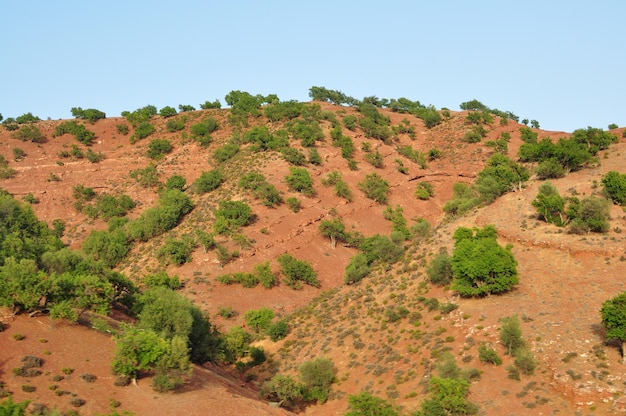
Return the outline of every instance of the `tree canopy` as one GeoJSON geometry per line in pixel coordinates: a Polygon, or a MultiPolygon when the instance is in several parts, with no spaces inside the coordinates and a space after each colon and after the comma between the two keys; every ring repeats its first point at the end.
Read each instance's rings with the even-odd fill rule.
{"type": "Polygon", "coordinates": [[[455,245],[452,257],[452,269],[454,276],[452,289],[459,292],[462,296],[481,296],[506,292],[512,289],[518,282],[517,263],[511,251],[511,247],[504,248],[497,243],[497,232],[494,226],[489,225],[481,229],[470,229],[462,227],[458,228],[454,235],[455,245]]]}

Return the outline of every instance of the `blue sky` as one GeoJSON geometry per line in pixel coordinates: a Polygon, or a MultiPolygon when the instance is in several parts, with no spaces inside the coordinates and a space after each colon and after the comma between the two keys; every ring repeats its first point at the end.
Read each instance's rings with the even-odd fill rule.
{"type": "Polygon", "coordinates": [[[476,98],[489,107],[512,112],[523,118],[538,120],[542,129],[566,131],[592,126],[606,129],[610,123],[626,126],[626,38],[624,34],[626,7],[625,1],[482,1],[478,0],[382,1],[295,1],[134,1],[14,0],[2,6],[0,78],[0,112],[7,118],[30,112],[42,118],[71,118],[71,107],[97,108],[112,116],[150,104],[158,108],[220,100],[233,89],[256,94],[277,94],[281,100],[309,101],[308,92],[312,85],[338,90],[359,99],[373,95],[383,98],[406,98],[458,111],[460,103],[476,98]]]}

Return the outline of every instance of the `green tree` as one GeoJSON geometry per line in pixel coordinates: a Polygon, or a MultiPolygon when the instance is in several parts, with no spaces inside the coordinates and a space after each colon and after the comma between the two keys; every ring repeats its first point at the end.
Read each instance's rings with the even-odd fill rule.
{"type": "Polygon", "coordinates": [[[608,300],[603,303],[600,311],[602,322],[606,330],[606,338],[621,341],[622,353],[622,363],[626,365],[626,292],[622,292],[613,298],[608,300]]]}
{"type": "Polygon", "coordinates": [[[322,220],[318,228],[321,234],[325,237],[330,238],[331,242],[331,247],[335,249],[337,241],[345,241],[346,237],[346,233],[345,226],[340,218],[334,218],[330,220],[322,220]]]}
{"type": "Polygon", "coordinates": [[[256,333],[264,331],[268,329],[275,315],[272,309],[265,307],[255,310],[249,310],[244,314],[244,318],[247,327],[252,328],[256,333]]]}
{"type": "Polygon", "coordinates": [[[489,225],[481,229],[468,229],[460,226],[454,233],[455,246],[452,258],[452,268],[454,275],[452,289],[459,292],[463,296],[482,296],[501,293],[511,290],[518,282],[517,263],[511,251],[512,247],[502,248],[497,241],[497,232],[494,226],[489,225]]]}
{"type": "Polygon", "coordinates": [[[293,289],[300,289],[303,283],[316,287],[320,287],[320,283],[317,278],[317,274],[314,270],[311,265],[304,261],[299,260],[290,254],[286,253],[278,257],[277,260],[281,267],[281,271],[286,278],[286,284],[293,289]]]}
{"type": "Polygon", "coordinates": [[[366,255],[362,253],[358,253],[351,258],[349,263],[346,267],[344,278],[344,283],[349,284],[355,283],[361,280],[369,274],[371,269],[366,255]]]}
{"type": "Polygon", "coordinates": [[[453,276],[454,278],[452,267],[452,259],[445,248],[442,248],[432,259],[428,264],[426,268],[426,272],[431,283],[438,285],[446,285],[452,282],[453,276]]]}
{"type": "Polygon", "coordinates": [[[311,196],[315,194],[313,186],[313,181],[309,174],[308,170],[306,168],[290,167],[290,174],[285,177],[285,179],[290,189],[294,191],[299,192],[307,196],[311,196]]]}
{"type": "Polygon", "coordinates": [[[387,196],[390,189],[389,183],[376,173],[368,174],[363,181],[358,183],[358,187],[365,193],[366,197],[375,201],[379,203],[387,203],[387,196]]]}
{"type": "Polygon", "coordinates": [[[225,234],[235,232],[240,227],[248,225],[252,222],[253,218],[252,210],[249,205],[242,201],[234,201],[224,200],[219,202],[219,207],[214,212],[216,219],[214,226],[215,231],[219,234],[225,234]]]}
{"type": "Polygon", "coordinates": [[[466,399],[470,386],[470,382],[464,379],[452,378],[446,378],[432,377],[429,382],[429,386],[430,398],[423,401],[421,407],[421,412],[417,415],[424,416],[439,416],[470,415],[478,413],[478,406],[466,399]]]}
{"type": "Polygon", "coordinates": [[[540,218],[549,223],[552,223],[561,226],[565,225],[569,220],[565,212],[565,199],[561,197],[557,189],[549,182],[545,182],[540,185],[538,194],[535,200],[533,200],[532,205],[536,208],[540,218]]]}
{"type": "Polygon", "coordinates": [[[518,316],[514,315],[500,319],[502,323],[499,329],[500,333],[499,340],[506,347],[508,355],[516,356],[519,351],[526,347],[526,344],[522,337],[522,332],[518,316]]]}
{"type": "Polygon", "coordinates": [[[295,381],[292,376],[277,374],[263,384],[260,391],[262,396],[269,400],[278,401],[280,406],[284,406],[289,408],[295,406],[298,401],[302,399],[303,395],[302,392],[303,386],[295,381]]]}
{"type": "Polygon", "coordinates": [[[604,188],[603,189],[604,193],[616,204],[621,205],[626,205],[626,174],[622,174],[618,172],[614,171],[610,171],[602,178],[601,182],[604,188]]]}
{"type": "Polygon", "coordinates": [[[300,378],[302,383],[306,388],[304,397],[310,400],[315,400],[322,403],[326,401],[332,384],[335,379],[335,374],[336,370],[333,363],[329,358],[321,357],[314,360],[304,362],[299,368],[300,378]]]}
{"type": "Polygon", "coordinates": [[[217,169],[202,172],[200,176],[193,182],[192,187],[193,191],[197,194],[203,194],[214,190],[220,187],[225,180],[226,179],[224,175],[221,171],[217,169]]]}
{"type": "Polygon", "coordinates": [[[348,402],[351,409],[343,416],[400,416],[400,412],[398,408],[381,398],[377,397],[366,391],[363,391],[357,395],[352,395],[348,396],[348,402]]]}
{"type": "Polygon", "coordinates": [[[152,159],[159,160],[163,158],[167,154],[171,152],[173,147],[170,141],[166,139],[152,139],[148,145],[147,156],[152,159]]]}
{"type": "Polygon", "coordinates": [[[112,366],[114,373],[128,376],[134,379],[138,378],[140,372],[153,369],[163,356],[169,352],[170,344],[163,338],[153,331],[127,326],[120,335],[116,336],[116,351],[112,366]]]}

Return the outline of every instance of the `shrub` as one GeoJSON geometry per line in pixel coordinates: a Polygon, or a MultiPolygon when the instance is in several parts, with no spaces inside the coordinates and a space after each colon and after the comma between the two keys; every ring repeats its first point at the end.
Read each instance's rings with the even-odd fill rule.
{"type": "Polygon", "coordinates": [[[305,394],[305,398],[316,400],[321,403],[325,402],[327,399],[331,384],[335,381],[335,370],[333,362],[327,358],[322,357],[311,361],[307,361],[302,364],[299,369],[301,381],[306,388],[305,394]]]}
{"type": "Polygon", "coordinates": [[[185,127],[185,123],[184,119],[180,118],[176,118],[178,119],[171,119],[166,122],[166,130],[171,133],[183,130],[185,127]]]}
{"type": "Polygon", "coordinates": [[[438,285],[446,285],[452,282],[453,277],[452,264],[452,259],[445,248],[442,248],[438,254],[436,254],[426,267],[426,272],[431,283],[438,285]]]}
{"type": "Polygon", "coordinates": [[[357,283],[365,277],[370,273],[370,268],[367,256],[362,253],[358,253],[352,257],[349,263],[346,267],[344,278],[344,283],[349,284],[357,283]]]}
{"type": "Polygon", "coordinates": [[[206,101],[202,104],[200,104],[200,108],[203,109],[219,109],[221,108],[221,104],[219,100],[216,99],[216,100],[212,102],[206,101]]]}
{"type": "Polygon", "coordinates": [[[186,112],[195,111],[195,107],[191,105],[187,105],[179,104],[179,106],[178,107],[181,112],[186,112]]]}
{"type": "Polygon", "coordinates": [[[293,289],[300,289],[303,283],[316,287],[320,287],[320,282],[318,281],[316,272],[313,270],[312,266],[305,262],[297,259],[290,254],[286,253],[278,257],[277,260],[281,267],[281,271],[286,279],[286,284],[293,289]]]}
{"type": "Polygon", "coordinates": [[[307,196],[312,196],[316,193],[313,188],[313,181],[308,172],[307,168],[290,167],[290,174],[285,177],[286,182],[291,190],[299,192],[307,196]]]}
{"type": "Polygon", "coordinates": [[[534,371],[537,366],[537,362],[534,358],[532,352],[526,348],[522,348],[517,351],[514,362],[515,366],[525,375],[533,375],[534,371]]]}
{"type": "Polygon", "coordinates": [[[295,213],[299,212],[302,206],[301,201],[294,197],[289,197],[286,201],[290,209],[295,213]]]}
{"type": "Polygon", "coordinates": [[[478,350],[479,354],[479,361],[492,364],[498,366],[502,364],[502,360],[494,348],[487,347],[484,343],[479,346],[478,350]]]}
{"type": "Polygon", "coordinates": [[[172,150],[172,145],[169,140],[165,139],[152,139],[148,145],[147,156],[152,159],[159,160],[165,156],[163,155],[170,153],[172,150]]]}
{"type": "Polygon", "coordinates": [[[174,175],[170,177],[166,181],[165,185],[166,189],[170,190],[171,189],[175,189],[181,191],[185,190],[184,189],[186,184],[186,180],[183,176],[179,175],[174,175]]]}
{"type": "Polygon", "coordinates": [[[46,138],[38,127],[32,124],[27,124],[22,126],[16,131],[11,134],[11,137],[23,141],[30,141],[34,143],[42,143],[46,142],[46,138]]]}
{"type": "Polygon", "coordinates": [[[402,245],[392,241],[389,237],[378,234],[373,235],[375,236],[367,237],[361,242],[358,247],[365,255],[369,264],[378,261],[383,263],[392,264],[399,260],[404,251],[402,245]]]}
{"type": "Polygon", "coordinates": [[[350,411],[344,415],[347,416],[400,416],[401,414],[399,408],[393,405],[381,398],[372,395],[366,391],[362,391],[360,394],[348,396],[348,402],[350,407],[350,411]]]}
{"type": "Polygon", "coordinates": [[[130,139],[130,143],[133,144],[137,141],[145,138],[149,136],[155,132],[156,128],[150,122],[144,121],[137,125],[133,134],[130,139]]]}
{"type": "Polygon", "coordinates": [[[203,194],[214,190],[220,187],[223,182],[225,181],[225,177],[221,171],[216,169],[206,172],[202,172],[200,176],[193,182],[192,186],[192,190],[197,194],[203,194]]]}
{"type": "Polygon", "coordinates": [[[298,383],[289,375],[285,375],[277,374],[267,381],[263,383],[260,392],[263,397],[269,400],[277,401],[281,406],[290,407],[294,406],[298,400],[302,399],[303,395],[303,386],[298,383]]]}
{"type": "Polygon", "coordinates": [[[428,200],[432,197],[434,192],[433,189],[432,184],[428,182],[422,182],[418,183],[417,188],[415,192],[415,195],[418,199],[423,200],[428,200]]]}
{"type": "Polygon", "coordinates": [[[374,153],[367,153],[364,157],[366,161],[376,168],[382,168],[383,166],[383,160],[382,156],[379,152],[378,150],[374,153]]]}
{"type": "Polygon", "coordinates": [[[32,123],[42,120],[37,116],[34,116],[31,112],[29,112],[15,118],[15,122],[19,124],[23,124],[32,123]]]}
{"type": "Polygon", "coordinates": [[[368,174],[363,181],[358,183],[358,187],[365,193],[366,197],[375,201],[379,203],[387,203],[387,195],[389,191],[390,187],[389,183],[376,173],[368,174]]]}
{"type": "Polygon", "coordinates": [[[268,262],[262,263],[255,266],[254,271],[255,276],[257,277],[262,286],[266,288],[270,288],[277,285],[277,281],[276,277],[272,271],[270,265],[269,260],[268,262]]]}
{"type": "Polygon", "coordinates": [[[322,159],[317,149],[315,148],[309,148],[308,153],[308,162],[314,165],[318,165],[318,166],[322,164],[322,159]]]}
{"type": "Polygon", "coordinates": [[[550,158],[542,161],[536,166],[535,172],[539,180],[554,179],[563,177],[567,174],[565,169],[558,160],[554,158],[550,158]]]}
{"type": "Polygon", "coordinates": [[[166,264],[173,264],[179,266],[192,260],[192,253],[194,246],[191,240],[185,238],[179,239],[168,238],[162,247],[158,250],[157,257],[160,261],[166,264]]]}
{"type": "Polygon", "coordinates": [[[242,201],[235,201],[223,200],[219,202],[219,208],[214,211],[214,215],[216,216],[216,221],[214,225],[215,231],[220,234],[232,233],[240,227],[245,226],[251,223],[253,219],[252,211],[249,205],[242,201]]]}
{"type": "Polygon", "coordinates": [[[612,200],[615,204],[622,205],[626,205],[626,174],[621,174],[615,171],[610,171],[602,178],[601,182],[603,186],[603,193],[612,200]]]}
{"type": "Polygon", "coordinates": [[[263,307],[257,310],[251,310],[247,311],[244,315],[244,319],[246,323],[246,326],[252,328],[256,333],[262,332],[268,329],[271,323],[274,318],[274,312],[271,308],[263,307]]]}
{"type": "Polygon", "coordinates": [[[270,324],[265,333],[270,337],[271,340],[275,342],[286,337],[288,333],[289,327],[288,323],[284,320],[280,320],[275,323],[270,324]]]}
{"type": "Polygon", "coordinates": [[[230,142],[223,145],[214,151],[212,158],[219,163],[225,162],[235,156],[240,150],[240,146],[234,142],[230,142]]]}
{"type": "Polygon", "coordinates": [[[158,176],[158,172],[154,164],[150,163],[146,168],[140,169],[131,170],[130,177],[136,180],[138,184],[145,188],[156,187],[159,183],[158,176]]]}
{"type": "Polygon", "coordinates": [[[83,109],[79,107],[75,107],[71,109],[72,116],[76,118],[88,120],[92,123],[100,119],[106,119],[106,113],[96,109],[87,109],[83,110],[83,109]]]}
{"type": "Polygon", "coordinates": [[[502,293],[511,290],[519,282],[517,270],[517,263],[511,251],[512,246],[502,247],[497,243],[497,231],[494,226],[487,225],[482,230],[459,227],[454,234],[455,245],[452,257],[452,268],[454,275],[452,289],[459,292],[463,296],[484,296],[490,294],[502,293]]]}
{"type": "Polygon", "coordinates": [[[499,329],[500,333],[499,340],[506,347],[508,355],[516,356],[519,351],[525,348],[526,344],[522,337],[522,332],[518,316],[514,315],[500,319],[502,323],[499,329]]]}
{"type": "Polygon", "coordinates": [[[165,106],[159,111],[159,115],[165,118],[171,117],[177,114],[177,110],[174,108],[170,106],[165,106]]]}
{"type": "Polygon", "coordinates": [[[98,163],[105,159],[105,155],[101,152],[95,152],[90,149],[87,149],[87,151],[85,154],[85,158],[91,163],[98,163]]]}
{"type": "Polygon", "coordinates": [[[116,125],[116,130],[119,134],[126,135],[129,133],[129,129],[128,125],[120,123],[116,125]]]}
{"type": "Polygon", "coordinates": [[[23,160],[26,155],[26,152],[22,149],[18,147],[16,147],[12,149],[13,155],[13,157],[15,161],[19,161],[23,160]]]}
{"type": "Polygon", "coordinates": [[[281,150],[282,155],[285,160],[290,163],[297,166],[301,166],[306,165],[307,161],[306,156],[299,150],[295,148],[290,147],[286,147],[281,150]]]}

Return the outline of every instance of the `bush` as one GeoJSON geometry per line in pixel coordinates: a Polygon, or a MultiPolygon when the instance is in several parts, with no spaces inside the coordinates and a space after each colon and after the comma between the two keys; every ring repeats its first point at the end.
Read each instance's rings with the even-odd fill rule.
{"type": "Polygon", "coordinates": [[[362,253],[358,253],[352,257],[349,263],[346,267],[344,278],[344,283],[349,284],[357,283],[365,277],[370,273],[370,268],[367,256],[362,253]]]}
{"type": "Polygon", "coordinates": [[[494,348],[487,347],[484,343],[479,346],[478,350],[479,354],[479,359],[481,362],[493,364],[497,366],[502,365],[502,360],[494,348]]]}
{"type": "Polygon", "coordinates": [[[502,324],[499,329],[500,333],[499,340],[504,345],[507,350],[507,353],[512,356],[517,356],[519,351],[526,347],[526,344],[522,337],[522,333],[519,318],[514,314],[513,316],[507,317],[501,319],[502,324]]]}
{"type": "Polygon", "coordinates": [[[286,279],[286,284],[293,289],[300,289],[304,283],[314,287],[318,287],[321,286],[316,273],[313,269],[312,266],[305,262],[297,259],[290,254],[286,253],[278,257],[277,260],[281,267],[281,271],[286,279]]]}
{"type": "Polygon", "coordinates": [[[269,261],[267,262],[256,265],[254,269],[254,273],[256,277],[264,288],[270,288],[277,285],[277,281],[276,277],[272,271],[270,265],[269,261]]]}
{"type": "Polygon", "coordinates": [[[287,148],[283,148],[281,152],[284,159],[288,162],[292,164],[297,166],[301,166],[306,165],[307,161],[306,156],[299,150],[295,148],[289,147],[285,147],[287,148]]]}
{"type": "Polygon", "coordinates": [[[192,260],[192,253],[194,246],[192,242],[188,239],[178,239],[168,238],[162,247],[157,251],[157,258],[162,262],[166,264],[173,264],[179,266],[192,260]]]}
{"type": "Polygon", "coordinates": [[[22,126],[18,130],[11,134],[12,138],[20,140],[24,142],[26,141],[30,141],[34,143],[42,143],[46,142],[46,138],[43,134],[38,127],[32,124],[27,124],[22,126]]]}
{"type": "Polygon", "coordinates": [[[159,115],[165,118],[171,117],[177,114],[177,110],[174,108],[170,106],[165,106],[159,111],[159,115]]]}
{"type": "Polygon", "coordinates": [[[149,136],[154,133],[157,129],[153,125],[146,121],[137,125],[133,134],[130,139],[130,143],[133,144],[137,141],[145,138],[149,136]]]}
{"type": "Polygon", "coordinates": [[[165,139],[152,139],[148,145],[147,156],[152,159],[159,160],[163,158],[165,154],[171,153],[172,149],[172,145],[169,140],[165,139]]]}
{"type": "Polygon", "coordinates": [[[418,199],[423,200],[428,200],[432,197],[434,193],[433,188],[431,183],[427,182],[422,182],[418,183],[417,188],[415,192],[415,195],[418,199]]]}
{"type": "Polygon", "coordinates": [[[377,397],[366,391],[362,391],[360,394],[348,396],[348,402],[350,407],[350,411],[344,415],[346,416],[400,416],[401,414],[399,409],[382,398],[377,397]]]}
{"type": "Polygon", "coordinates": [[[136,180],[138,184],[145,188],[156,187],[159,183],[158,176],[158,172],[154,164],[150,163],[146,168],[140,169],[131,170],[130,177],[136,180]]]}
{"type": "Polygon", "coordinates": [[[376,173],[368,174],[363,181],[358,183],[358,187],[365,193],[366,197],[375,201],[379,203],[387,203],[387,195],[389,191],[390,187],[389,183],[376,173]]]}
{"type": "Polygon", "coordinates": [[[294,197],[289,197],[286,201],[290,209],[295,213],[299,212],[302,206],[301,201],[294,197]]]}
{"type": "Polygon", "coordinates": [[[237,201],[223,200],[219,202],[219,208],[214,211],[216,219],[214,226],[215,231],[220,234],[225,234],[235,232],[240,227],[248,225],[252,222],[253,218],[252,211],[249,205],[242,201],[237,201]]]}
{"type": "Polygon", "coordinates": [[[119,134],[126,135],[129,133],[129,129],[128,125],[120,123],[116,125],[116,130],[119,134]]]}
{"type": "Polygon", "coordinates": [[[214,160],[220,163],[225,162],[235,156],[239,151],[240,147],[237,143],[231,142],[232,143],[227,143],[216,149],[212,156],[214,160]]]}
{"type": "Polygon", "coordinates": [[[171,119],[166,122],[166,130],[171,133],[183,130],[185,127],[185,123],[184,119],[178,118],[176,119],[171,119]]]}
{"type": "Polygon", "coordinates": [[[364,157],[366,161],[376,168],[382,168],[383,166],[383,160],[382,156],[379,152],[378,150],[374,153],[367,153],[364,157]]]}
{"type": "Polygon", "coordinates": [[[246,323],[246,326],[258,333],[266,330],[271,326],[271,322],[274,318],[274,311],[266,307],[263,307],[257,310],[251,310],[247,311],[244,315],[244,319],[246,323]]]}
{"type": "Polygon", "coordinates": [[[316,400],[321,403],[324,403],[327,399],[331,384],[335,381],[335,370],[333,362],[330,359],[321,357],[311,361],[307,361],[302,364],[299,369],[301,381],[306,388],[305,394],[305,398],[316,400]]]}
{"type": "Polygon", "coordinates": [[[286,182],[291,190],[299,192],[307,196],[312,196],[316,193],[313,188],[313,181],[308,172],[307,168],[290,167],[290,174],[285,177],[286,182]]]}
{"type": "Polygon", "coordinates": [[[183,176],[179,175],[173,175],[166,180],[165,186],[167,190],[175,189],[181,191],[185,190],[184,189],[186,184],[186,180],[183,176]]]}
{"type": "Polygon", "coordinates": [[[275,342],[286,337],[288,333],[289,327],[288,323],[284,320],[280,320],[272,324],[267,328],[266,333],[270,338],[271,340],[275,342]]]}
{"type": "Polygon", "coordinates": [[[200,176],[193,182],[192,187],[193,192],[197,194],[203,194],[214,190],[220,187],[225,180],[225,176],[221,172],[220,170],[214,169],[207,172],[202,172],[200,176]]]}
{"type": "Polygon", "coordinates": [[[431,283],[438,285],[447,285],[452,282],[453,277],[452,264],[452,259],[445,248],[442,248],[438,254],[436,254],[426,267],[426,272],[431,283]]]}
{"type": "Polygon", "coordinates": [[[490,294],[502,293],[511,290],[519,282],[517,270],[517,263],[511,251],[512,246],[502,247],[497,243],[497,232],[495,227],[487,225],[482,230],[478,229],[471,230],[460,226],[454,233],[455,246],[452,258],[452,268],[454,275],[452,289],[459,292],[461,296],[484,296],[490,294]]]}
{"type": "Polygon", "coordinates": [[[221,108],[221,104],[219,100],[216,99],[216,100],[212,102],[206,101],[202,104],[200,104],[200,108],[203,109],[219,109],[221,108]]]}
{"type": "Polygon", "coordinates": [[[72,116],[76,118],[88,120],[92,123],[100,119],[106,119],[106,114],[100,110],[94,109],[87,109],[83,110],[83,109],[79,107],[75,107],[71,109],[72,116]]]}
{"type": "Polygon", "coordinates": [[[601,182],[603,186],[603,193],[612,200],[615,204],[622,205],[626,205],[626,174],[621,174],[615,171],[610,171],[602,178],[601,182]]]}
{"type": "Polygon", "coordinates": [[[542,161],[537,165],[535,172],[539,180],[554,179],[563,177],[566,175],[566,171],[564,167],[560,164],[558,160],[554,158],[550,158],[542,161]]]}

